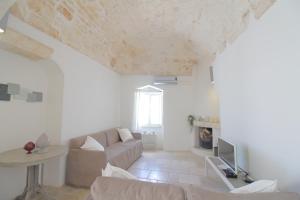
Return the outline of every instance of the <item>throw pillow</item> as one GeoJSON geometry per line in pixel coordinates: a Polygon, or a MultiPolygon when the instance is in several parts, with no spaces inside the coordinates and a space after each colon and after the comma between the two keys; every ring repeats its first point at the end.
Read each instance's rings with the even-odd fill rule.
{"type": "Polygon", "coordinates": [[[277,192],[278,190],[277,184],[277,180],[258,180],[260,181],[256,181],[248,185],[232,190],[231,193],[251,193],[268,192],[277,192]]]}
{"type": "Polygon", "coordinates": [[[104,170],[102,168],[102,176],[111,177],[116,177],[126,179],[137,179],[136,177],[125,170],[111,165],[112,164],[108,163],[107,164],[104,170]]]}
{"type": "Polygon", "coordinates": [[[85,143],[80,147],[81,149],[93,151],[104,151],[104,147],[96,140],[93,138],[89,136],[87,136],[85,143]]]}
{"type": "Polygon", "coordinates": [[[130,133],[129,129],[125,128],[121,129],[118,129],[118,132],[122,141],[123,142],[124,142],[134,139],[131,132],[130,133]]]}

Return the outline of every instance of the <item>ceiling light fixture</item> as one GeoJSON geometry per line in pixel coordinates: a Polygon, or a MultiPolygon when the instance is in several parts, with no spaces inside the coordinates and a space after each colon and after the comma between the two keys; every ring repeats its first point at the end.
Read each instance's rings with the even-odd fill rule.
{"type": "Polygon", "coordinates": [[[5,15],[0,19],[0,33],[4,33],[6,31],[8,18],[9,14],[9,11],[7,11],[5,15]]]}

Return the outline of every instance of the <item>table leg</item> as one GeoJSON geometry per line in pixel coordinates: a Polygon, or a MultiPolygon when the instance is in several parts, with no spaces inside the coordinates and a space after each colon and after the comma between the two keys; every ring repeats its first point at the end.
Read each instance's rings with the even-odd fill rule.
{"type": "Polygon", "coordinates": [[[41,185],[40,183],[41,187],[43,187],[44,181],[44,163],[42,163],[41,166],[41,185]]]}
{"type": "Polygon", "coordinates": [[[53,198],[48,195],[48,194],[44,189],[44,163],[42,163],[41,166],[40,181],[39,190],[38,192],[45,198],[43,199],[50,200],[54,200],[53,198]]]}
{"type": "Polygon", "coordinates": [[[205,157],[205,176],[208,176],[208,172],[207,159],[205,157]]]}
{"type": "Polygon", "coordinates": [[[32,166],[28,166],[27,169],[26,185],[23,194],[15,198],[15,200],[30,200],[34,198],[36,191],[37,187],[36,187],[38,183],[37,184],[36,178],[38,178],[38,173],[39,167],[38,165],[34,165],[32,166]]]}
{"type": "Polygon", "coordinates": [[[19,196],[14,199],[17,200],[33,200],[37,195],[41,195],[45,198],[42,199],[49,199],[48,195],[47,194],[43,189],[43,167],[42,165],[41,174],[41,186],[39,183],[39,177],[40,165],[34,165],[32,166],[28,166],[27,169],[26,185],[23,193],[19,196]]]}

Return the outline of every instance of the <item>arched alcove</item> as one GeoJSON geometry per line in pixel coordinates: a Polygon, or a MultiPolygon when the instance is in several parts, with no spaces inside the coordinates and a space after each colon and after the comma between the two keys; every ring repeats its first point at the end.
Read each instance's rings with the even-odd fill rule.
{"type": "MultiPolygon", "coordinates": [[[[42,67],[46,75],[47,79],[47,84],[46,103],[46,133],[49,137],[50,143],[53,144],[62,144],[62,127],[63,103],[64,81],[64,75],[59,65],[54,61],[50,59],[44,59],[46,60],[41,60],[36,63],[42,67]]],[[[65,167],[65,163],[64,158],[57,158],[54,160],[52,160],[46,163],[45,168],[45,175],[44,173],[45,184],[50,185],[56,185],[54,186],[60,185],[64,183],[65,167]]]]}
{"type": "Polygon", "coordinates": [[[64,76],[59,66],[55,61],[49,59],[41,60],[36,63],[41,66],[45,71],[47,78],[47,97],[46,101],[47,105],[46,116],[47,123],[46,124],[46,131],[49,136],[51,140],[51,143],[56,144],[60,144],[61,142],[62,117],[63,103],[63,96],[64,80],[64,76]]]}

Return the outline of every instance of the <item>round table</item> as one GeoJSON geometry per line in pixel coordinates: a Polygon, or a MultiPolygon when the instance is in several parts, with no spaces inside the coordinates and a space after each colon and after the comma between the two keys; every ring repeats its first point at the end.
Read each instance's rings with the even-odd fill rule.
{"type": "Polygon", "coordinates": [[[16,167],[23,166],[27,167],[27,171],[26,184],[23,194],[15,198],[15,200],[32,200],[37,194],[41,194],[47,198],[47,196],[43,188],[43,183],[44,163],[49,160],[65,155],[67,152],[67,147],[60,145],[51,145],[44,151],[40,153],[38,152],[34,152],[31,154],[27,154],[25,150],[21,149],[16,149],[0,153],[0,167],[16,167]]]}

